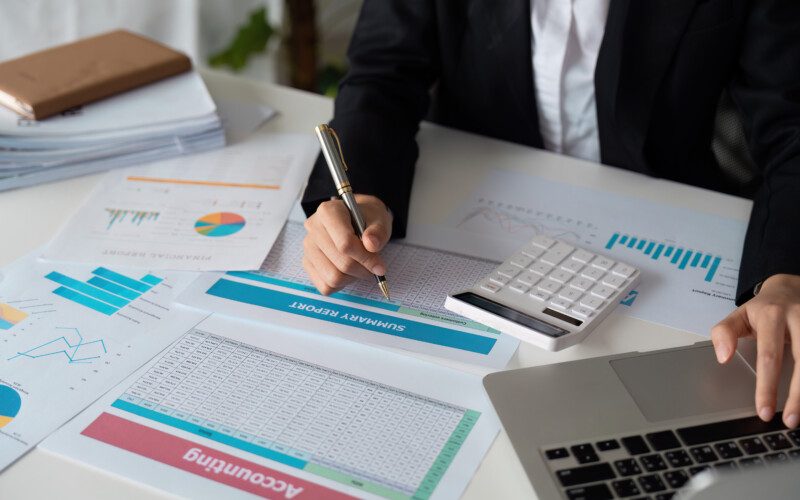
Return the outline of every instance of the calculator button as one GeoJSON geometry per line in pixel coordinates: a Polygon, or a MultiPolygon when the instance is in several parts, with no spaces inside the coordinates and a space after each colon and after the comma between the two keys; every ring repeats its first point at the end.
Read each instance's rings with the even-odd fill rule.
{"type": "Polygon", "coordinates": [[[561,310],[565,310],[569,309],[573,302],[560,298],[555,298],[549,302],[549,306],[555,309],[561,310]]]}
{"type": "Polygon", "coordinates": [[[578,249],[573,253],[572,258],[583,264],[589,263],[596,255],[583,249],[578,249]]]}
{"type": "Polygon", "coordinates": [[[490,281],[499,285],[503,286],[509,283],[510,279],[510,278],[507,277],[496,273],[490,277],[490,281]]]}
{"type": "Polygon", "coordinates": [[[618,263],[611,271],[615,274],[627,278],[634,274],[635,270],[633,267],[627,265],[622,263],[618,263]]]}
{"type": "Polygon", "coordinates": [[[523,254],[533,259],[540,257],[544,253],[545,249],[532,245],[528,245],[520,252],[523,254]]]}
{"type": "Polygon", "coordinates": [[[553,266],[540,262],[536,262],[530,267],[530,271],[531,271],[538,275],[543,276],[547,275],[553,268],[553,266]]]}
{"type": "Polygon", "coordinates": [[[519,274],[520,270],[513,266],[508,265],[504,265],[497,269],[497,273],[504,276],[508,277],[509,279],[513,278],[519,274]]]}
{"type": "Polygon", "coordinates": [[[592,310],[584,306],[580,306],[574,307],[570,312],[577,317],[582,318],[587,318],[594,314],[592,310]]]}
{"type": "Polygon", "coordinates": [[[570,281],[569,285],[572,287],[584,292],[590,289],[595,284],[592,280],[582,277],[578,277],[570,281]]]}
{"type": "Polygon", "coordinates": [[[558,295],[562,298],[571,302],[573,302],[580,298],[583,294],[579,291],[570,287],[566,287],[560,291],[558,295]]]}
{"type": "Polygon", "coordinates": [[[482,285],[481,288],[482,289],[489,292],[494,293],[498,292],[501,288],[501,286],[494,283],[489,282],[482,285]]]}
{"type": "Polygon", "coordinates": [[[601,298],[606,299],[610,297],[610,296],[614,294],[615,290],[609,287],[603,285],[599,285],[594,287],[591,291],[592,294],[601,298]]]}
{"type": "Polygon", "coordinates": [[[520,254],[515,256],[508,261],[512,265],[522,268],[526,268],[533,262],[532,258],[520,254]]]}
{"type": "Polygon", "coordinates": [[[584,296],[580,301],[580,305],[592,310],[596,311],[598,309],[603,305],[604,301],[598,297],[590,296],[584,296]]]}
{"type": "Polygon", "coordinates": [[[571,273],[576,273],[583,269],[584,265],[580,262],[574,259],[574,257],[562,263],[561,266],[562,269],[571,273]]]}
{"type": "Polygon", "coordinates": [[[517,281],[525,284],[531,286],[538,282],[541,277],[532,272],[524,272],[517,277],[517,281]]]}
{"type": "Polygon", "coordinates": [[[551,294],[545,291],[540,290],[536,289],[538,290],[532,290],[529,295],[532,299],[543,302],[548,300],[550,298],[551,294]]]}
{"type": "Polygon", "coordinates": [[[547,249],[554,245],[556,241],[553,239],[544,235],[537,235],[532,239],[531,244],[535,246],[539,247],[543,249],[547,249]]]}
{"type": "Polygon", "coordinates": [[[537,286],[538,289],[552,294],[556,292],[560,289],[562,285],[554,280],[546,279],[539,283],[537,286]]]}
{"type": "Polygon", "coordinates": [[[591,264],[593,266],[606,271],[610,270],[616,262],[608,258],[602,256],[598,256],[591,264]]]}
{"type": "Polygon", "coordinates": [[[560,269],[552,272],[548,277],[548,278],[558,282],[562,284],[566,283],[572,279],[573,275],[566,271],[560,269]]]}
{"type": "Polygon", "coordinates": [[[589,279],[593,281],[596,281],[602,277],[605,273],[601,269],[594,267],[588,267],[582,271],[581,274],[582,277],[589,279]]]}
{"type": "Polygon", "coordinates": [[[511,290],[517,293],[523,294],[527,292],[530,288],[530,285],[525,284],[519,281],[514,282],[509,288],[511,290]]]}
{"type": "Polygon", "coordinates": [[[612,288],[617,289],[621,288],[627,281],[625,278],[611,274],[607,274],[601,281],[602,285],[608,286],[612,288]]]}
{"type": "Polygon", "coordinates": [[[553,265],[557,265],[567,257],[574,249],[574,248],[568,245],[559,242],[540,258],[542,262],[553,265]]]}

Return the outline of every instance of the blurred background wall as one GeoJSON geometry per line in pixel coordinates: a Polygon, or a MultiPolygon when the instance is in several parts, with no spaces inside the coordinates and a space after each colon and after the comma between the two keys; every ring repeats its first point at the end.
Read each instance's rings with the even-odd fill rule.
{"type": "MultiPolygon", "coordinates": [[[[47,47],[116,28],[124,28],[144,34],[189,54],[197,66],[209,66],[209,57],[230,48],[241,28],[247,26],[253,13],[265,7],[264,24],[275,30],[263,51],[255,51],[247,59],[246,65],[235,72],[249,78],[298,86],[310,90],[330,93],[345,67],[345,52],[362,0],[0,0],[0,60],[5,60],[47,47]],[[298,64],[303,74],[297,76],[298,64]]],[[[223,65],[221,69],[234,72],[231,67],[223,65]]]]}

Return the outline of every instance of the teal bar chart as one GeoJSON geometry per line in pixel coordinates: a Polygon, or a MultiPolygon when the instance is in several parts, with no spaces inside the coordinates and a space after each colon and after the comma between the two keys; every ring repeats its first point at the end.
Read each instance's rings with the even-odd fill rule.
{"type": "Polygon", "coordinates": [[[114,314],[134,300],[161,282],[162,278],[148,274],[139,279],[129,277],[103,267],[99,267],[92,271],[92,277],[84,282],[56,271],[48,273],[45,278],[60,285],[52,293],[78,304],[109,316],[114,314]]]}
{"type": "Polygon", "coordinates": [[[705,269],[704,281],[712,282],[718,270],[722,260],[720,256],[667,244],[665,243],[635,236],[627,235],[616,231],[611,236],[605,246],[606,250],[611,250],[618,246],[640,252],[654,261],[662,260],[676,266],[678,270],[685,270],[689,268],[705,269]]]}

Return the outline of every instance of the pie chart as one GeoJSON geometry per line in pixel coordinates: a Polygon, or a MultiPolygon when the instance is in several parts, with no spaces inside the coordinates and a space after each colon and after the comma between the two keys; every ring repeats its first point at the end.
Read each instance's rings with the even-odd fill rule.
{"type": "Polygon", "coordinates": [[[19,411],[21,404],[21,399],[18,392],[6,385],[0,385],[0,428],[1,428],[10,423],[19,411]]]}
{"type": "Polygon", "coordinates": [[[239,214],[227,212],[217,212],[203,216],[196,221],[194,228],[200,235],[211,237],[222,237],[231,235],[237,233],[245,226],[246,222],[244,218],[239,214]]]}

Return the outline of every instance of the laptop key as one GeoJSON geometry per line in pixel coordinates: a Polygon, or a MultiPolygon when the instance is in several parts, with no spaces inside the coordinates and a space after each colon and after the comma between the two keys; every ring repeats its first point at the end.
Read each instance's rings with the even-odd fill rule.
{"type": "Polygon", "coordinates": [[[693,465],[693,462],[689,455],[683,450],[675,450],[664,453],[667,460],[673,468],[679,468],[687,466],[693,465]]]}
{"type": "Polygon", "coordinates": [[[795,429],[787,432],[787,433],[790,438],[794,443],[796,446],[800,447],[800,429],[795,429]]]}
{"type": "Polygon", "coordinates": [[[555,473],[563,487],[575,486],[589,483],[603,481],[616,478],[616,474],[608,463],[600,463],[590,465],[560,470],[555,473]]]}
{"type": "Polygon", "coordinates": [[[664,473],[664,478],[667,482],[671,488],[678,489],[684,486],[684,485],[689,479],[688,474],[682,470],[675,470],[664,473]]]}
{"type": "Polygon", "coordinates": [[[641,493],[640,489],[634,481],[630,479],[622,479],[624,480],[613,481],[612,486],[618,497],[629,497],[642,494],[641,493]]]}
{"type": "Polygon", "coordinates": [[[724,461],[718,462],[714,464],[714,468],[718,470],[733,470],[738,468],[736,462],[732,460],[727,460],[729,461],[724,461]]]}
{"type": "Polygon", "coordinates": [[[661,493],[654,496],[654,500],[670,500],[675,496],[676,492],[667,492],[665,493],[661,493]]]}
{"type": "Polygon", "coordinates": [[[548,450],[544,453],[549,460],[553,460],[565,458],[569,456],[569,453],[567,449],[562,447],[563,448],[559,448],[548,450]]]}
{"type": "Polygon", "coordinates": [[[771,422],[764,422],[757,416],[682,428],[676,431],[686,445],[691,446],[746,437],[763,433],[779,431],[784,429],[779,411],[771,422]]]}
{"type": "Polygon", "coordinates": [[[793,449],[788,452],[788,456],[793,460],[800,460],[800,449],[793,449]]]}
{"type": "Polygon", "coordinates": [[[764,464],[761,458],[756,456],[757,457],[750,457],[744,458],[739,460],[739,466],[744,469],[763,466],[764,464]]]}
{"type": "Polygon", "coordinates": [[[593,446],[587,443],[587,444],[576,445],[571,447],[572,454],[580,464],[592,463],[599,461],[599,458],[595,451],[593,446]]]}
{"type": "Polygon", "coordinates": [[[667,465],[660,454],[654,454],[640,457],[640,461],[643,467],[649,472],[654,472],[663,470],[667,469],[667,465]]]}
{"type": "Polygon", "coordinates": [[[681,447],[680,442],[672,431],[667,430],[667,431],[656,432],[647,434],[646,437],[652,448],[656,451],[662,451],[681,447]]]}
{"type": "Polygon", "coordinates": [[[601,451],[608,451],[617,449],[621,448],[619,442],[615,439],[610,439],[602,441],[596,443],[597,448],[601,451]]]}
{"type": "Polygon", "coordinates": [[[639,474],[642,472],[640,468],[635,459],[622,459],[614,462],[614,465],[621,476],[630,476],[639,474]]]}
{"type": "Polygon", "coordinates": [[[726,459],[737,458],[743,456],[743,453],[735,443],[731,441],[720,443],[715,444],[715,448],[722,459],[726,459]]]}
{"type": "Polygon", "coordinates": [[[753,455],[762,453],[767,452],[767,448],[764,445],[760,438],[755,437],[753,438],[748,438],[740,440],[739,443],[746,454],[753,455]]]}
{"type": "Polygon", "coordinates": [[[696,462],[701,464],[711,462],[718,460],[718,457],[711,447],[712,446],[701,446],[689,449],[694,458],[696,462]]]}
{"type": "Polygon", "coordinates": [[[696,466],[688,468],[690,476],[694,476],[708,469],[709,467],[705,465],[701,465],[703,466],[696,466]]]}
{"type": "Polygon", "coordinates": [[[650,475],[639,476],[638,480],[640,487],[647,493],[651,493],[656,492],[663,491],[667,489],[662,480],[658,474],[654,474],[650,475]]]}
{"type": "Polygon", "coordinates": [[[789,440],[785,437],[783,433],[776,433],[774,434],[770,434],[763,437],[763,440],[772,450],[777,451],[793,447],[789,440]]]}
{"type": "Polygon", "coordinates": [[[592,500],[596,499],[599,500],[612,499],[613,495],[608,487],[604,484],[598,484],[594,485],[567,489],[566,494],[569,500],[592,500]]]}
{"type": "Polygon", "coordinates": [[[637,455],[644,454],[650,452],[650,449],[644,440],[641,436],[630,436],[621,439],[623,445],[630,455],[637,455]]]}
{"type": "Polygon", "coordinates": [[[781,451],[776,453],[768,454],[763,457],[766,463],[773,465],[775,464],[787,462],[788,461],[788,457],[785,453],[781,451]]]}

